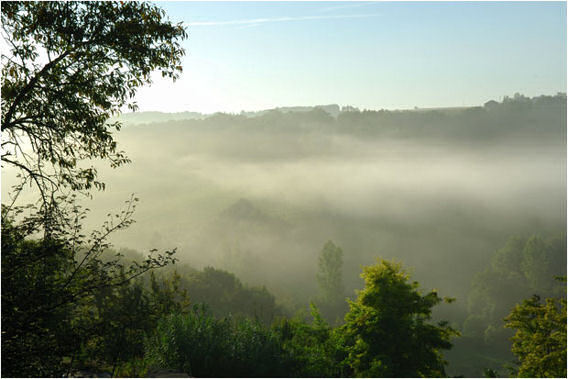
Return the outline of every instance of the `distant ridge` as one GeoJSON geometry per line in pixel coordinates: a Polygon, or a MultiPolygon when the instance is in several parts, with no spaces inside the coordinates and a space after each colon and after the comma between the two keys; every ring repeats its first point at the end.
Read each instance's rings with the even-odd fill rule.
{"type": "MultiPolygon", "coordinates": [[[[219,115],[228,114],[249,118],[254,118],[263,116],[272,112],[291,113],[304,113],[321,110],[330,115],[331,117],[336,118],[343,112],[361,112],[361,109],[351,106],[345,106],[341,107],[336,104],[330,104],[328,105],[304,106],[298,106],[280,107],[257,111],[243,111],[237,114],[218,112],[210,114],[189,111],[172,113],[154,111],[123,113],[119,117],[111,119],[110,121],[120,121],[126,124],[146,124],[175,121],[190,120],[202,120],[219,115]]],[[[471,108],[479,108],[479,106],[463,106],[459,107],[420,108],[409,109],[389,110],[391,112],[424,112],[439,111],[447,113],[459,112],[471,108]]]]}
{"type": "Polygon", "coordinates": [[[170,113],[154,111],[150,111],[146,112],[136,112],[124,113],[114,120],[119,120],[126,123],[137,124],[143,124],[159,122],[163,122],[184,120],[199,119],[203,119],[209,116],[198,112],[192,112],[188,111],[182,112],[170,113]]]}
{"type": "MultiPolygon", "coordinates": [[[[125,123],[132,124],[146,124],[160,122],[164,122],[186,120],[205,119],[209,117],[225,113],[223,112],[218,112],[211,114],[207,114],[189,111],[172,113],[153,111],[137,112],[124,113],[110,121],[115,121],[119,120],[125,123]]],[[[270,112],[278,111],[284,113],[294,113],[309,112],[318,109],[323,111],[336,118],[342,110],[338,104],[331,104],[327,105],[305,106],[280,107],[264,110],[247,112],[243,111],[238,114],[249,118],[258,117],[270,112]]]]}
{"type": "Polygon", "coordinates": [[[447,114],[457,113],[471,109],[495,108],[505,104],[528,102],[538,103],[554,101],[566,102],[566,93],[557,93],[555,96],[549,96],[543,95],[531,98],[516,93],[513,97],[505,96],[502,102],[490,100],[483,104],[477,105],[446,107],[418,107],[403,109],[361,109],[351,106],[340,106],[337,104],[333,104],[309,106],[293,106],[279,107],[256,111],[242,111],[238,113],[219,112],[207,114],[203,113],[190,111],[171,113],[155,111],[122,113],[119,117],[116,117],[109,121],[121,121],[128,124],[146,124],[162,122],[189,120],[201,120],[220,115],[224,115],[239,116],[247,118],[251,118],[260,117],[273,112],[290,113],[304,113],[316,111],[323,111],[336,119],[340,114],[348,112],[389,112],[394,113],[415,112],[419,113],[440,112],[447,114]]]}

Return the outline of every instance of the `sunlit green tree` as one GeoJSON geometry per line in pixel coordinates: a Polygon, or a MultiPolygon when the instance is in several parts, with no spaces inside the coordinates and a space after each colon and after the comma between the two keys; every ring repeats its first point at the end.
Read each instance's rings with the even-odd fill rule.
{"type": "Polygon", "coordinates": [[[445,322],[431,323],[432,308],[444,300],[438,296],[437,291],[431,291],[424,295],[418,290],[418,283],[410,281],[409,275],[403,271],[400,264],[379,259],[376,265],[365,267],[362,276],[365,281],[365,288],[359,292],[357,300],[349,302],[350,310],[345,318],[346,322],[343,328],[346,340],[348,354],[347,361],[356,376],[373,377],[436,377],[445,375],[444,362],[441,350],[451,348],[450,338],[459,334],[445,322]]]}
{"type": "Polygon", "coordinates": [[[567,306],[565,297],[557,298],[546,298],[543,304],[539,296],[535,295],[529,299],[515,306],[512,311],[505,319],[507,328],[515,329],[516,333],[512,339],[512,350],[519,362],[518,370],[512,374],[521,377],[566,377],[567,373],[567,334],[566,330],[567,320],[567,306]]]}

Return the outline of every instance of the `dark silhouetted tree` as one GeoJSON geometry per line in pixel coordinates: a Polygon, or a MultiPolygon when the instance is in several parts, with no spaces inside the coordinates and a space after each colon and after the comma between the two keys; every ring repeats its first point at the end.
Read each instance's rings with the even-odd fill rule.
{"type": "Polygon", "coordinates": [[[187,37],[184,28],[167,20],[163,10],[152,4],[143,2],[74,2],[3,2],[1,6],[2,34],[9,48],[2,52],[2,114],[1,119],[2,141],[2,163],[19,169],[23,180],[34,184],[41,194],[45,203],[49,202],[51,193],[66,186],[72,190],[87,190],[93,187],[104,188],[104,184],[97,179],[95,167],[81,167],[80,162],[89,159],[104,159],[114,167],[129,161],[119,149],[111,131],[120,129],[120,122],[107,123],[110,117],[119,113],[125,105],[135,110],[136,106],[131,100],[139,87],[150,82],[150,74],[157,69],[165,76],[176,80],[181,69],[180,62],[184,52],[178,41],[187,37]]]}
{"type": "MultiPolygon", "coordinates": [[[[116,167],[129,161],[119,149],[112,133],[122,125],[106,122],[124,107],[137,108],[131,100],[140,86],[150,82],[150,74],[157,70],[175,80],[181,71],[180,61],[184,53],[179,41],[187,37],[184,28],[167,20],[163,10],[152,4],[140,2],[2,2],[1,7],[2,35],[9,48],[2,50],[1,106],[2,167],[10,166],[18,170],[21,180],[10,195],[15,200],[2,208],[2,376],[61,376],[64,372],[62,357],[69,357],[88,336],[88,328],[75,328],[71,321],[79,309],[93,304],[94,298],[102,290],[122,287],[145,272],[173,261],[173,251],[130,264],[121,262],[120,257],[103,258],[103,254],[109,246],[108,235],[131,225],[136,199],[131,199],[123,212],[109,218],[102,228],[87,236],[82,234],[81,224],[86,213],[73,202],[77,192],[87,193],[92,188],[104,189],[104,184],[98,180],[95,168],[80,165],[90,160],[101,159],[116,167]],[[39,208],[29,208],[13,205],[25,184],[31,184],[39,193],[39,208]]],[[[143,304],[139,293],[130,291],[128,298],[143,304]]]]}

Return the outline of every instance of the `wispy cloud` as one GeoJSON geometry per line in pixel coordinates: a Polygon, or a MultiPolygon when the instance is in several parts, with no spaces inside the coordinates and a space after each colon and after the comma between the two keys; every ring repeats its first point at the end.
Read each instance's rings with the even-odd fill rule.
{"type": "Polygon", "coordinates": [[[376,1],[360,2],[351,1],[347,3],[342,3],[342,5],[337,5],[324,8],[323,8],[318,11],[323,12],[332,12],[338,10],[350,9],[355,8],[363,7],[376,4],[376,1]]]}
{"type": "Polygon", "coordinates": [[[347,15],[319,15],[309,16],[287,17],[266,18],[248,19],[218,21],[202,21],[188,22],[187,25],[196,27],[231,25],[238,25],[242,26],[247,25],[256,25],[269,23],[290,22],[312,20],[341,19],[377,17],[380,14],[349,14],[347,15]]]}

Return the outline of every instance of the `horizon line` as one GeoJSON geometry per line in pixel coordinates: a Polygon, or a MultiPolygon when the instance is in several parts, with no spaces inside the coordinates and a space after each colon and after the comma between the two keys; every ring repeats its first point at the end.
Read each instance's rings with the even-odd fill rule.
{"type": "Polygon", "coordinates": [[[382,110],[391,111],[433,110],[442,109],[454,109],[478,107],[483,107],[484,104],[490,101],[502,102],[506,98],[512,98],[515,94],[519,94],[530,99],[545,96],[556,96],[561,94],[566,95],[566,92],[559,91],[553,94],[543,94],[535,96],[527,96],[517,92],[512,95],[501,95],[498,99],[492,98],[480,104],[449,105],[429,106],[414,106],[394,108],[372,108],[346,104],[342,105],[338,103],[333,103],[309,105],[288,105],[252,110],[241,109],[240,111],[225,111],[221,110],[208,112],[192,110],[174,111],[152,110],[141,110],[133,112],[121,112],[121,114],[148,113],[152,112],[155,113],[171,114],[186,113],[195,113],[203,115],[225,114],[236,115],[243,113],[254,113],[277,110],[284,108],[313,108],[337,105],[340,109],[347,107],[352,107],[357,109],[360,111],[378,111],[382,110]]]}

